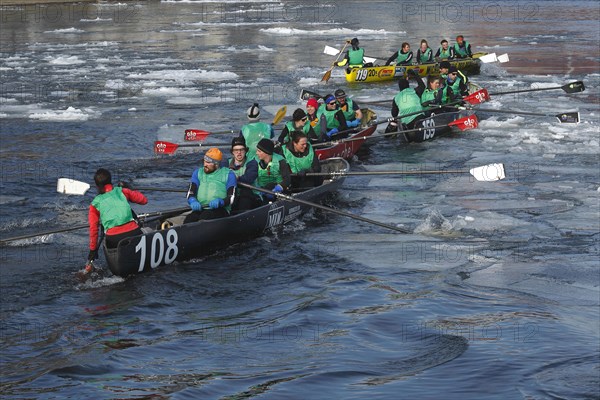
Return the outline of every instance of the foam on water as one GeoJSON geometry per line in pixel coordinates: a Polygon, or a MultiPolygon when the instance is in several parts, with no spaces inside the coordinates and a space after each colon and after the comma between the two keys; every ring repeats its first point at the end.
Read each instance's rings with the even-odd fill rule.
{"type": "Polygon", "coordinates": [[[275,28],[266,28],[260,29],[260,31],[267,34],[288,36],[292,35],[297,36],[341,36],[345,37],[352,36],[363,36],[361,37],[369,36],[392,35],[405,35],[406,31],[387,31],[384,29],[379,30],[367,29],[360,29],[356,30],[344,28],[338,28],[318,30],[307,30],[295,28],[279,27],[275,28]]]}
{"type": "Polygon", "coordinates": [[[232,72],[224,71],[190,70],[159,70],[146,73],[136,73],[130,74],[126,77],[130,79],[171,80],[176,81],[181,84],[194,84],[193,80],[210,81],[217,81],[237,79],[240,76],[232,72]]]}
{"type": "Polygon", "coordinates": [[[78,109],[73,107],[69,107],[65,110],[42,110],[29,114],[27,118],[44,121],[86,121],[92,118],[98,118],[101,114],[101,112],[90,108],[78,109]]]}
{"type": "Polygon", "coordinates": [[[63,34],[82,33],[86,31],[72,27],[71,28],[57,29],[50,31],[46,31],[43,33],[58,33],[63,34]]]}

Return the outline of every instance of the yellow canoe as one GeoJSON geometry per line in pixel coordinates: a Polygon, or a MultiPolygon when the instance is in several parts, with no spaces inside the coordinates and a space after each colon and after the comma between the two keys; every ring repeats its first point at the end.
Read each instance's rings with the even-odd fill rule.
{"type": "MultiPolygon", "coordinates": [[[[439,61],[432,63],[420,64],[401,66],[377,66],[362,68],[347,68],[345,76],[347,81],[352,83],[359,82],[379,82],[402,78],[406,78],[408,70],[413,70],[418,72],[419,76],[424,77],[428,75],[439,75],[439,61]]],[[[481,52],[473,54],[473,58],[452,60],[449,62],[462,72],[468,75],[479,74],[481,62],[478,58],[488,53],[481,52]]]]}

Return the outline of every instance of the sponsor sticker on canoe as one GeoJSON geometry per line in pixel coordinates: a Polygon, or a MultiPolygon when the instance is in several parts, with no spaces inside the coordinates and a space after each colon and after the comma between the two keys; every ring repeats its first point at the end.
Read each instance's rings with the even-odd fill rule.
{"type": "Polygon", "coordinates": [[[394,67],[390,67],[388,68],[383,68],[379,70],[378,75],[379,78],[383,78],[390,77],[394,76],[395,72],[395,68],[394,67]]]}
{"type": "Polygon", "coordinates": [[[404,76],[406,72],[406,68],[404,67],[395,67],[394,77],[400,77],[404,76]]]}

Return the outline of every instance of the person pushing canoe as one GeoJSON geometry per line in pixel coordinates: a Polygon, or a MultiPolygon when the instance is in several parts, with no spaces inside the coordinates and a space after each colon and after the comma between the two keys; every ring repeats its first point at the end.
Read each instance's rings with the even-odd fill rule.
{"type": "Polygon", "coordinates": [[[111,173],[102,167],[95,172],[94,180],[99,194],[93,200],[89,208],[88,216],[89,230],[89,249],[88,260],[85,270],[87,274],[93,270],[93,260],[98,259],[99,233],[100,224],[105,229],[105,242],[107,248],[115,248],[121,239],[143,234],[134,218],[129,202],[145,205],[149,201],[142,193],[123,187],[113,187],[111,173]]]}

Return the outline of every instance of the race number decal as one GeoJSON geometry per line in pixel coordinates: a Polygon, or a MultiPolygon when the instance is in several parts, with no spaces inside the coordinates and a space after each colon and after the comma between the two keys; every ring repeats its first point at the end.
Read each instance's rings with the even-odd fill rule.
{"type": "Polygon", "coordinates": [[[356,71],[356,81],[364,81],[367,79],[368,75],[368,70],[366,69],[360,69],[356,71]]]}
{"type": "Polygon", "coordinates": [[[435,123],[434,119],[430,118],[423,121],[423,126],[424,130],[423,135],[423,140],[428,140],[433,138],[435,134],[435,123]]]}
{"type": "Polygon", "coordinates": [[[154,269],[163,263],[166,264],[170,264],[175,261],[178,254],[178,248],[177,244],[178,240],[178,233],[173,229],[171,229],[166,232],[164,239],[161,232],[157,232],[151,237],[147,235],[141,237],[140,241],[135,248],[136,253],[140,252],[140,260],[138,272],[143,272],[148,256],[150,261],[150,267],[154,269]],[[147,251],[148,247],[147,242],[150,242],[150,252],[147,251]]]}

